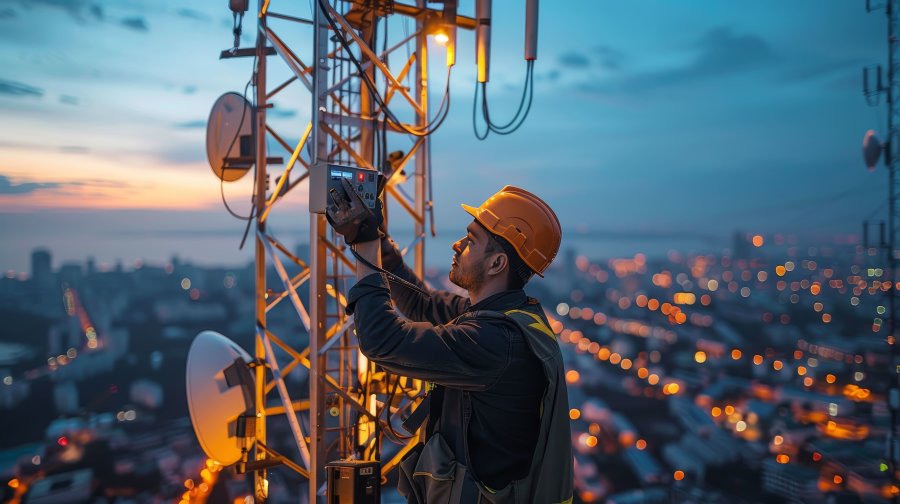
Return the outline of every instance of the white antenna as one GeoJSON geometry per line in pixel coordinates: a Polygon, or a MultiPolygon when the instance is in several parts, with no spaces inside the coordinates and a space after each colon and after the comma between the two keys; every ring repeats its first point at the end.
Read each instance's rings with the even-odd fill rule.
{"type": "Polygon", "coordinates": [[[883,146],[874,130],[868,130],[865,135],[863,142],[863,155],[865,163],[869,171],[874,171],[883,150],[883,146]]]}
{"type": "Polygon", "coordinates": [[[187,398],[192,425],[200,445],[209,458],[225,466],[237,463],[246,451],[247,439],[240,436],[239,422],[242,415],[253,412],[254,379],[248,364],[254,359],[233,341],[214,331],[203,331],[197,335],[191,345],[187,358],[186,381],[187,398]]]}
{"type": "Polygon", "coordinates": [[[254,161],[252,150],[252,131],[251,122],[253,117],[251,105],[241,94],[230,92],[220,96],[212,107],[207,126],[207,138],[206,142],[208,161],[213,171],[218,178],[226,182],[232,182],[240,179],[248,172],[254,161]]]}

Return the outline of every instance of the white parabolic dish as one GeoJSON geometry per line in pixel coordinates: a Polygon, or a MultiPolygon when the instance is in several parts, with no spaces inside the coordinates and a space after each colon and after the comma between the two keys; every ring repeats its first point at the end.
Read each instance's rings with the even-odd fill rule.
{"type": "Polygon", "coordinates": [[[233,364],[237,357],[248,363],[252,361],[251,357],[237,344],[219,333],[212,331],[203,331],[196,336],[192,343],[188,354],[186,374],[186,389],[190,416],[195,433],[202,448],[209,458],[223,465],[231,465],[241,460],[241,440],[229,432],[229,425],[245,412],[246,405],[240,386],[229,387],[226,381],[224,370],[233,364]]]}
{"type": "Polygon", "coordinates": [[[240,137],[251,135],[253,114],[251,106],[243,96],[234,92],[224,94],[218,98],[211,110],[207,126],[207,138],[206,143],[208,160],[213,171],[217,177],[226,182],[236,181],[245,175],[249,170],[249,166],[233,167],[226,167],[225,158],[235,158],[240,156],[240,137]]]}
{"type": "Polygon", "coordinates": [[[863,143],[863,150],[864,160],[868,169],[871,171],[875,169],[882,152],[882,145],[874,130],[868,130],[865,135],[863,143]]]}

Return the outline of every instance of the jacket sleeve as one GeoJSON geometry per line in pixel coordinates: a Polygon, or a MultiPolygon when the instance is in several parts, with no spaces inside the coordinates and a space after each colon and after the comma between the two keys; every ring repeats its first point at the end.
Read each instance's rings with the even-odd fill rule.
{"type": "Polygon", "coordinates": [[[401,262],[390,272],[430,293],[427,296],[399,282],[391,282],[390,295],[396,303],[399,310],[410,320],[420,322],[428,322],[435,325],[444,324],[454,319],[464,312],[469,305],[469,300],[462,296],[445,291],[431,289],[405,264],[401,262]]]}
{"type": "Polygon", "coordinates": [[[475,391],[489,389],[497,380],[509,364],[511,345],[508,330],[499,322],[466,316],[460,323],[435,325],[428,322],[413,322],[404,318],[393,308],[385,275],[374,273],[360,280],[350,291],[347,311],[354,315],[360,351],[371,360],[393,372],[415,378],[431,381],[444,386],[475,391]]]}

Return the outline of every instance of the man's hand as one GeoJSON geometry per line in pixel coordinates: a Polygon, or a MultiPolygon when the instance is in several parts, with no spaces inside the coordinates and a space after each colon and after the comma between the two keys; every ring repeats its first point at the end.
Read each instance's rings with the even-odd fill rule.
{"type": "Polygon", "coordinates": [[[350,182],[345,179],[341,179],[342,191],[332,189],[329,195],[332,201],[326,210],[326,218],[338,233],[343,235],[346,243],[352,245],[358,243],[378,240],[384,235],[379,229],[383,221],[381,200],[377,199],[374,211],[369,209],[353,188],[350,182]]]}

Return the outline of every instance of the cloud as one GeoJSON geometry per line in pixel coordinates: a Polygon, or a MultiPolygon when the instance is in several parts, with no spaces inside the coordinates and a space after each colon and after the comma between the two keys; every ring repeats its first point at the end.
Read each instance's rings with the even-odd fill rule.
{"type": "Polygon", "coordinates": [[[154,153],[160,160],[168,163],[179,164],[187,164],[207,161],[205,142],[199,141],[195,143],[188,143],[177,145],[173,145],[166,148],[159,152],[154,153]]]}
{"type": "Polygon", "coordinates": [[[181,8],[176,13],[177,15],[185,18],[190,19],[201,21],[210,21],[210,16],[198,11],[192,9],[186,8],[181,8]]]}
{"type": "Polygon", "coordinates": [[[289,118],[293,117],[297,114],[297,110],[287,109],[283,109],[273,108],[267,111],[267,116],[275,118],[289,118]]]}
{"type": "Polygon", "coordinates": [[[39,97],[43,96],[44,92],[42,89],[18,82],[4,80],[0,79],[0,94],[4,94],[16,96],[34,96],[39,97]]]}
{"type": "Polygon", "coordinates": [[[205,128],[207,125],[207,121],[203,120],[190,120],[192,121],[187,121],[174,124],[174,127],[180,129],[196,129],[205,128]]]}
{"type": "Polygon", "coordinates": [[[31,193],[43,189],[51,189],[60,187],[62,184],[56,182],[40,183],[29,182],[17,184],[12,183],[8,177],[0,175],[0,195],[25,194],[31,193]]]}
{"type": "Polygon", "coordinates": [[[577,52],[571,51],[561,54],[558,58],[560,65],[564,67],[583,69],[589,66],[590,60],[584,55],[577,52]]]}
{"type": "Polygon", "coordinates": [[[603,45],[595,48],[595,52],[601,67],[607,70],[618,70],[620,69],[625,58],[624,53],[617,49],[607,45],[603,45]]]}
{"type": "Polygon", "coordinates": [[[195,94],[198,88],[194,85],[188,85],[183,87],[182,91],[184,94],[189,95],[195,94]]]}
{"type": "Polygon", "coordinates": [[[534,79],[539,82],[544,81],[554,82],[558,80],[561,76],[561,72],[557,69],[553,69],[546,72],[535,72],[534,79]]]}
{"type": "MultiPolygon", "coordinates": [[[[853,77],[857,80],[856,85],[859,85],[858,69],[864,65],[864,60],[857,58],[847,58],[841,60],[823,59],[798,65],[791,65],[789,69],[784,72],[783,79],[788,82],[803,82],[836,76],[845,76],[849,70],[853,70],[853,77]]],[[[874,87],[874,74],[870,73],[871,82],[870,86],[874,87]]]]}
{"type": "Polygon", "coordinates": [[[694,64],[687,69],[698,75],[716,74],[746,68],[775,59],[768,43],[758,36],[753,34],[735,35],[730,27],[719,27],[709,31],[698,41],[697,46],[700,53],[694,64]]]}
{"type": "Polygon", "coordinates": [[[77,21],[82,22],[92,19],[99,21],[103,19],[103,11],[100,5],[91,3],[86,0],[31,0],[25,4],[29,7],[38,6],[59,9],[64,11],[77,21]]]}
{"type": "Polygon", "coordinates": [[[64,104],[77,106],[80,102],[78,98],[74,96],[64,94],[59,96],[59,101],[64,104]]]}
{"type": "MultiPolygon", "coordinates": [[[[736,34],[730,27],[718,27],[708,31],[695,42],[689,46],[693,55],[686,64],[677,67],[633,73],[614,81],[593,81],[580,83],[576,87],[581,91],[593,94],[610,94],[618,92],[643,92],[680,85],[692,84],[700,81],[739,74],[769,66],[778,61],[769,43],[755,34],[736,34]]],[[[621,54],[616,55],[615,50],[610,48],[601,48],[601,54],[605,56],[607,63],[618,64],[621,59],[621,54]]]]}
{"type": "Polygon", "coordinates": [[[739,73],[775,60],[770,46],[762,38],[751,34],[737,35],[729,28],[716,28],[709,31],[694,45],[697,54],[693,61],[683,67],[647,73],[635,76],[629,85],[638,89],[643,89],[687,83],[703,79],[739,73]]]}
{"type": "Polygon", "coordinates": [[[9,19],[17,17],[17,13],[14,9],[10,8],[2,8],[4,9],[0,9],[0,19],[9,19]]]}
{"type": "Polygon", "coordinates": [[[78,153],[76,154],[86,153],[90,151],[89,147],[85,146],[73,145],[67,146],[59,146],[58,148],[60,152],[69,153],[78,153]]]}
{"type": "Polygon", "coordinates": [[[149,28],[144,18],[142,17],[130,17],[130,18],[121,19],[120,23],[124,26],[133,30],[145,32],[149,31],[149,28]]]}

